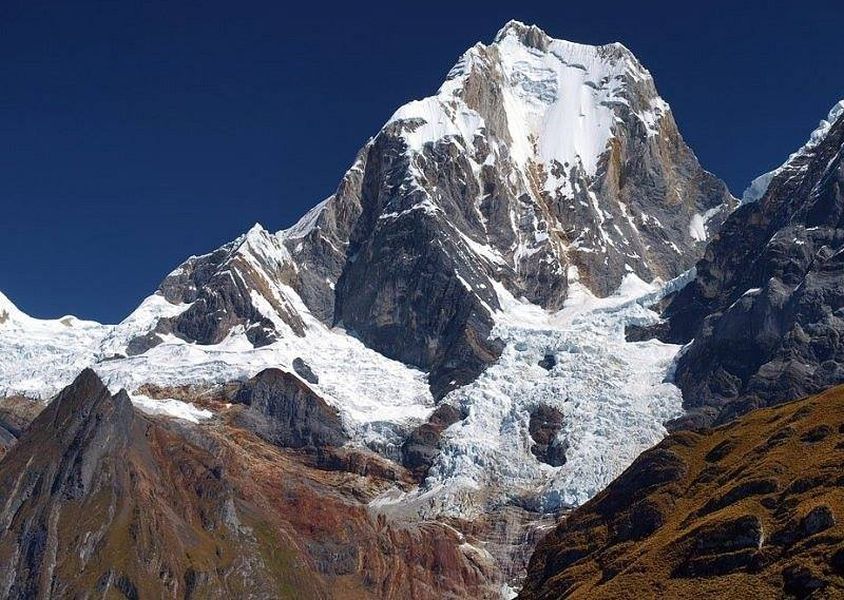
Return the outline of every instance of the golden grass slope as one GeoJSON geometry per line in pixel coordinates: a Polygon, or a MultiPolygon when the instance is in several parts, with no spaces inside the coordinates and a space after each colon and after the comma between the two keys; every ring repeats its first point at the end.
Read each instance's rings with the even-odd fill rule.
{"type": "Polygon", "coordinates": [[[844,598],[844,387],[837,387],[817,396],[758,411],[717,429],[676,432],[642,456],[601,494],[574,512],[541,542],[530,563],[527,582],[519,597],[524,599],[577,598],[601,599],[688,598],[844,598]]]}

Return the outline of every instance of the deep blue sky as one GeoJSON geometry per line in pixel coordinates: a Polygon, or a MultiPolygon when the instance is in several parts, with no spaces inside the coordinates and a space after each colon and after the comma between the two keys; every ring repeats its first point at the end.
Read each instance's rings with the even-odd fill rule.
{"type": "Polygon", "coordinates": [[[0,1],[0,289],[29,314],[49,318],[69,313],[111,322],[121,319],[183,258],[218,247],[259,221],[272,230],[288,226],[309,207],[331,193],[356,152],[401,103],[433,93],[459,55],[476,41],[488,41],[510,17],[537,24],[553,36],[588,43],[624,42],[653,73],[686,138],[706,168],[721,176],[737,195],[752,177],[780,163],[807,135],[835,101],[844,96],[841,2],[746,3],[739,9],[726,2],[455,2],[303,2],[292,8],[281,2],[162,2],[0,1]]]}

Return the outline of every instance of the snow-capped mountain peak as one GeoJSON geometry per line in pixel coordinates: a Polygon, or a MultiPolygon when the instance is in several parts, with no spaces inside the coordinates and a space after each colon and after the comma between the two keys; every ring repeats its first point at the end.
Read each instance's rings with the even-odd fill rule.
{"type": "Polygon", "coordinates": [[[535,25],[528,25],[519,20],[511,19],[498,31],[494,38],[493,43],[498,43],[509,36],[515,36],[522,44],[539,49],[544,49],[550,39],[544,31],[535,25]]]}
{"type": "Polygon", "coordinates": [[[490,130],[508,144],[511,155],[525,168],[532,162],[564,168],[579,164],[590,177],[596,173],[600,156],[605,152],[617,122],[629,111],[643,123],[643,135],[657,135],[658,121],[671,110],[656,92],[650,75],[627,48],[618,43],[594,46],[551,38],[536,26],[511,21],[500,30],[491,45],[478,44],[467,50],[448,75],[446,81],[435,96],[409,103],[396,111],[388,124],[397,121],[422,121],[417,127],[409,126],[406,138],[411,148],[416,149],[447,136],[455,136],[471,149],[476,135],[482,137],[490,130]],[[490,102],[479,87],[484,79],[503,94],[500,102],[490,102]]]}
{"type": "MultiPolygon", "coordinates": [[[[626,322],[650,322],[656,316],[639,305],[698,260],[709,232],[734,202],[723,183],[703,169],[684,142],[649,73],[622,44],[591,46],[552,38],[538,28],[511,21],[489,44],[476,44],[463,54],[435,95],[404,104],[361,149],[334,192],[290,228],[273,234],[259,224],[216,251],[186,259],[124,322],[91,337],[74,361],[95,365],[106,381],[136,389],[146,382],[167,385],[248,378],[267,366],[303,371],[315,390],[344,414],[355,441],[402,462],[409,428],[422,425],[441,401],[466,421],[444,437],[444,445],[420,451],[440,489],[466,494],[464,473],[476,473],[470,488],[508,480],[534,492],[543,487],[546,508],[581,502],[663,432],[661,422],[676,411],[677,394],[662,378],[676,348],[657,345],[630,347],[622,337],[626,322]],[[531,429],[548,414],[571,420],[534,454],[531,429]],[[599,450],[589,441],[601,431],[607,443],[599,450]],[[637,435],[629,435],[620,424],[636,423],[637,435]],[[558,472],[562,452],[568,468],[558,472]],[[568,391],[580,396],[566,405],[568,391]],[[550,447],[558,456],[543,461],[550,447]],[[595,375],[613,372],[610,382],[595,375]],[[586,348],[595,360],[582,360],[586,348]]],[[[0,352],[0,375],[28,369],[19,358],[37,353],[27,341],[14,340],[15,358],[5,363],[0,352]]],[[[21,390],[37,391],[67,378],[69,369],[44,380],[47,365],[41,361],[21,390]]],[[[486,491],[466,502],[478,509],[486,491]]],[[[51,347],[74,371],[79,366],[51,347]]]]}
{"type": "Polygon", "coordinates": [[[821,120],[816,128],[812,131],[807,142],[798,150],[790,155],[788,159],[780,166],[755,178],[744,191],[741,200],[741,204],[757,201],[764,196],[774,178],[785,172],[789,174],[801,171],[800,165],[804,163],[806,156],[824,140],[833,125],[844,113],[844,99],[837,102],[830,110],[826,118],[821,120]]]}
{"type": "Polygon", "coordinates": [[[565,304],[570,273],[577,273],[581,284],[599,297],[614,293],[630,272],[645,281],[673,278],[694,263],[711,229],[734,201],[720,181],[702,170],[678,133],[669,108],[659,97],[650,74],[621,43],[593,46],[554,39],[535,26],[512,21],[489,44],[477,43],[463,54],[435,95],[404,104],[360,151],[333,195],[316,205],[296,225],[274,234],[257,224],[240,238],[208,255],[192,257],[163,281],[159,293],[174,306],[186,306],[182,313],[165,317],[132,347],[141,353],[170,333],[198,343],[219,343],[236,327],[244,327],[252,344],[265,345],[290,334],[305,335],[307,321],[297,303],[327,326],[341,324],[378,352],[430,372],[435,397],[468,382],[499,356],[501,345],[490,338],[494,314],[500,307],[495,285],[550,310],[565,304]]]}

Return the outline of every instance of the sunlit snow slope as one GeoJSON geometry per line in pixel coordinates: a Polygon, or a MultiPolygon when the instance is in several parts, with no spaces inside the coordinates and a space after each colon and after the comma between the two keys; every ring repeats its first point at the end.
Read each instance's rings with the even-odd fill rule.
{"type": "MultiPolygon", "coordinates": [[[[18,394],[46,400],[66,385],[86,366],[92,366],[114,392],[123,387],[131,392],[146,383],[165,386],[193,383],[210,384],[245,379],[268,367],[280,367],[293,372],[293,359],[301,358],[319,375],[319,384],[308,384],[340,410],[358,442],[389,453],[400,443],[399,435],[411,424],[421,422],[433,408],[433,402],[423,373],[374,352],[340,329],[330,329],[312,317],[301,302],[296,306],[307,327],[305,337],[297,336],[288,328],[279,341],[268,346],[256,348],[248,341],[242,328],[236,329],[221,343],[209,345],[191,343],[172,335],[165,336],[165,341],[140,355],[130,356],[115,353],[115,348],[124,348],[141,323],[148,323],[164,314],[176,314],[187,309],[185,305],[174,307],[157,294],[150,297],[128,318],[118,325],[102,325],[69,317],[53,321],[33,319],[20,312],[4,296],[0,297],[11,317],[0,325],[0,396],[18,394]]],[[[167,413],[182,418],[187,413],[193,421],[195,414],[180,412],[178,404],[160,403],[133,394],[132,398],[142,410],[167,413]]],[[[288,290],[288,298],[297,299],[295,292],[288,290]]]]}
{"type": "MultiPolygon", "coordinates": [[[[663,381],[679,347],[654,341],[633,343],[624,341],[625,325],[654,323],[658,316],[644,306],[657,300],[663,288],[649,285],[630,274],[617,294],[601,299],[575,283],[564,308],[554,313],[516,299],[498,287],[503,309],[495,314],[495,333],[507,344],[500,360],[473,383],[451,393],[443,401],[461,408],[469,415],[446,431],[442,452],[420,492],[392,499],[389,494],[377,503],[415,507],[422,515],[467,514],[516,500],[549,511],[582,503],[617,476],[639,453],[666,435],[662,423],[682,413],[679,389],[663,381]],[[565,465],[557,468],[541,463],[530,453],[529,414],[541,405],[557,408],[565,417],[559,437],[567,448],[565,465]],[[551,354],[557,364],[548,371],[538,363],[551,354]]],[[[394,456],[402,432],[424,420],[434,407],[422,373],[385,358],[339,330],[326,328],[299,306],[309,325],[304,339],[290,333],[276,343],[254,349],[241,330],[217,345],[194,345],[174,337],[139,356],[102,360],[98,343],[112,342],[121,328],[139,318],[137,313],[118,326],[105,326],[71,320],[38,321],[15,312],[14,322],[0,325],[0,381],[6,382],[0,393],[23,393],[47,398],[80,369],[92,363],[113,389],[125,387],[131,391],[146,383],[164,385],[223,382],[247,377],[270,365],[292,369],[293,358],[302,357],[320,378],[312,387],[340,409],[357,442],[394,456]]],[[[158,401],[132,394],[140,409],[195,421],[211,415],[181,406],[179,400],[158,401]]],[[[153,295],[138,311],[149,311],[156,301],[153,295]]]]}

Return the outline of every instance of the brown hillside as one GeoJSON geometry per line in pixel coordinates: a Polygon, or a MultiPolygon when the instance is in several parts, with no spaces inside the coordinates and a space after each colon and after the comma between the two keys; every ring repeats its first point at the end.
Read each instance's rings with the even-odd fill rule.
{"type": "Polygon", "coordinates": [[[571,515],[541,542],[530,562],[528,580],[519,598],[636,598],[844,598],[844,386],[816,396],[752,413],[719,429],[675,433],[644,454],[603,492],[571,515]]]}
{"type": "Polygon", "coordinates": [[[462,550],[464,537],[446,524],[402,522],[370,513],[366,503],[386,487],[388,479],[410,478],[380,465],[378,456],[357,454],[344,448],[321,448],[318,455],[280,448],[233,424],[244,407],[240,406],[200,427],[138,413],[124,391],[112,396],[93,372],[87,369],[35,419],[0,462],[0,598],[297,598],[412,598],[496,597],[501,584],[494,566],[480,555],[462,550]],[[345,466],[367,475],[344,471],[345,466]]]}

